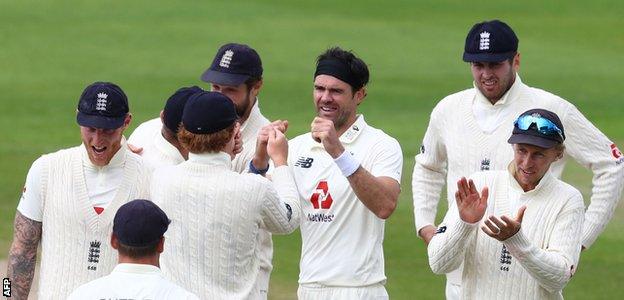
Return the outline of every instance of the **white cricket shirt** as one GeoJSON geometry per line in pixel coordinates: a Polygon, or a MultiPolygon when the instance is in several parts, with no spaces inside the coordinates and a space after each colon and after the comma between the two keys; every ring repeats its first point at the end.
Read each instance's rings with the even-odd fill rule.
{"type": "MultiPolygon", "coordinates": [[[[291,140],[289,144],[289,165],[293,171],[301,202],[302,212],[300,229],[302,236],[302,254],[300,264],[300,284],[316,283],[331,286],[362,286],[385,282],[383,249],[384,227],[385,221],[379,218],[358,199],[346,178],[320,143],[313,140],[309,132],[291,140]]],[[[351,152],[362,167],[376,177],[383,176],[392,178],[400,183],[403,157],[399,143],[382,131],[368,125],[360,114],[356,121],[340,138],[345,150],[351,152]]]]}
{"type": "MultiPolygon", "coordinates": [[[[83,143],[80,147],[84,174],[87,187],[88,196],[95,210],[99,214],[108,206],[115,196],[116,192],[124,177],[123,173],[125,152],[127,147],[122,138],[122,144],[120,149],[114,155],[108,165],[101,167],[94,165],[90,160],[83,143]]],[[[38,158],[32,165],[27,175],[26,182],[17,210],[23,215],[32,220],[41,222],[43,217],[41,192],[42,158],[38,158]]]]}
{"type": "Polygon", "coordinates": [[[165,279],[161,273],[161,270],[156,266],[144,264],[122,263],[116,266],[110,275],[105,276],[82,285],[75,290],[68,298],[69,300],[98,299],[172,299],[199,299],[198,297],[179,286],[165,279]]]}

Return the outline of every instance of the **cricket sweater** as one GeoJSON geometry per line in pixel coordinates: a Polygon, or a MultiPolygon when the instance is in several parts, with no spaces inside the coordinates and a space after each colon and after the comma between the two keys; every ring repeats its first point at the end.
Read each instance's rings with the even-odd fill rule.
{"type": "Polygon", "coordinates": [[[470,224],[463,222],[456,211],[446,219],[428,246],[430,268],[437,274],[445,273],[455,269],[463,262],[462,287],[462,299],[562,299],[562,289],[570,279],[577,267],[580,251],[584,207],[582,197],[578,190],[547,173],[534,190],[524,192],[509,171],[478,172],[472,176],[478,191],[487,185],[490,190],[487,209],[481,222],[470,224]],[[489,215],[510,215],[515,218],[518,208],[523,205],[527,207],[522,222],[520,231],[510,238],[501,242],[485,234],[480,227],[489,215]]]}
{"type": "Polygon", "coordinates": [[[109,241],[112,232],[113,218],[118,208],[125,203],[134,199],[148,197],[149,177],[140,157],[121,148],[124,157],[123,170],[123,178],[114,198],[101,214],[96,213],[89,198],[83,170],[82,154],[84,147],[83,145],[42,156],[41,196],[42,202],[42,250],[39,288],[38,295],[39,299],[65,299],[77,286],[110,273],[117,263],[117,252],[111,248],[109,241]]]}
{"type": "Polygon", "coordinates": [[[475,118],[473,107],[476,101],[488,101],[476,88],[468,89],[446,97],[433,109],[420,153],[416,155],[412,181],[416,231],[427,225],[434,225],[437,206],[442,188],[446,182],[449,211],[455,209],[454,194],[456,190],[456,182],[463,176],[467,176],[477,171],[490,170],[504,170],[513,157],[512,147],[507,142],[513,128],[513,122],[522,112],[535,108],[542,108],[555,112],[560,118],[564,127],[566,138],[565,143],[566,149],[564,158],[551,165],[551,171],[556,177],[560,177],[566,161],[570,156],[580,164],[593,172],[591,202],[586,212],[582,240],[584,246],[589,247],[604,229],[611,218],[619,200],[624,184],[624,159],[614,143],[581,114],[575,106],[562,98],[543,90],[526,86],[518,75],[511,88],[495,105],[505,106],[508,113],[497,122],[498,127],[483,129],[475,118]]]}
{"type": "Polygon", "coordinates": [[[189,154],[189,160],[176,166],[159,168],[154,172],[151,187],[152,198],[167,214],[172,222],[166,234],[166,249],[161,258],[161,267],[165,276],[177,284],[196,294],[203,299],[254,299],[262,297],[254,287],[260,270],[258,232],[263,229],[275,233],[284,234],[292,232],[299,225],[300,211],[296,187],[289,168],[285,166],[276,168],[273,177],[273,183],[261,176],[253,174],[239,174],[231,170],[230,155],[222,153],[189,154]]]}

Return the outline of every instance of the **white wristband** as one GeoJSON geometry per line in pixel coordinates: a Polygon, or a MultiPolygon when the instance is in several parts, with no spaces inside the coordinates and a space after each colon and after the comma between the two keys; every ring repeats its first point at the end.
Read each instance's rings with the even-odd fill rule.
{"type": "Polygon", "coordinates": [[[360,164],[360,163],[355,160],[351,153],[346,150],[337,158],[334,161],[341,171],[344,176],[347,177],[351,175],[359,168],[360,164]]]}

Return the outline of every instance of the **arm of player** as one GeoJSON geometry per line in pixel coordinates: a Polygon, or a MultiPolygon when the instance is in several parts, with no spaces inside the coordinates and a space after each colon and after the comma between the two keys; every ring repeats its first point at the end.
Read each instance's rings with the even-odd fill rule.
{"type": "Polygon", "coordinates": [[[350,185],[361,202],[378,217],[382,219],[386,219],[389,218],[396,208],[400,190],[400,185],[394,178],[386,177],[376,177],[361,166],[353,173],[353,174],[347,177],[350,185]]]}
{"type": "Polygon", "coordinates": [[[36,262],[37,250],[41,238],[42,230],[42,223],[30,219],[24,216],[18,211],[16,214],[14,224],[14,237],[9,252],[7,275],[12,281],[12,286],[14,287],[12,296],[18,299],[27,299],[30,292],[31,286],[33,280],[36,262]]]}
{"type": "Polygon", "coordinates": [[[431,115],[430,121],[421,146],[420,152],[415,158],[415,163],[412,178],[412,184],[415,226],[417,233],[427,244],[436,230],[434,224],[441,192],[446,180],[447,160],[446,152],[437,127],[437,112],[438,108],[436,107],[431,115]]]}
{"type": "Polygon", "coordinates": [[[347,152],[340,141],[332,121],[318,117],[316,117],[311,124],[311,134],[313,138],[321,142],[328,154],[332,157],[348,180],[352,189],[363,204],[378,217],[382,219],[387,219],[394,211],[396,207],[400,190],[400,176],[402,165],[402,153],[398,144],[395,140],[391,139],[387,141],[387,145],[382,141],[378,150],[381,154],[374,158],[375,170],[366,170],[347,152]],[[345,174],[344,166],[347,170],[354,166],[354,171],[350,174],[345,174]],[[339,161],[343,159],[347,162],[342,168],[339,161]]]}
{"type": "Polygon", "coordinates": [[[465,252],[468,247],[473,247],[473,242],[478,232],[478,224],[485,214],[489,192],[485,186],[479,194],[473,181],[462,177],[457,183],[458,188],[455,194],[456,203],[458,208],[458,213],[450,218],[448,228],[443,222],[428,245],[429,266],[435,274],[443,274],[448,273],[458,268],[464,260],[465,252]]]}
{"type": "Polygon", "coordinates": [[[566,136],[566,153],[575,159],[578,163],[591,170],[593,174],[593,186],[589,205],[585,213],[585,218],[581,240],[584,247],[589,248],[605,228],[612,217],[624,188],[624,157],[615,144],[611,141],[597,128],[571,104],[563,120],[566,136]],[[587,142],[590,136],[591,141],[587,142]]]}
{"type": "Polygon", "coordinates": [[[550,292],[556,292],[562,290],[576,270],[580,253],[581,247],[580,239],[582,231],[583,215],[583,205],[582,197],[579,193],[574,200],[570,201],[571,205],[567,205],[557,217],[557,221],[550,235],[551,237],[550,241],[545,245],[546,249],[539,248],[531,243],[521,230],[511,237],[503,241],[503,243],[511,254],[534,279],[538,281],[539,285],[550,292]]]}
{"type": "Polygon", "coordinates": [[[264,206],[265,210],[264,215],[264,222],[270,232],[281,234],[287,234],[292,232],[299,226],[301,211],[296,184],[291,169],[287,166],[288,152],[288,142],[282,131],[278,128],[271,128],[268,132],[267,149],[267,153],[276,165],[272,175],[272,188],[268,189],[264,206]]]}

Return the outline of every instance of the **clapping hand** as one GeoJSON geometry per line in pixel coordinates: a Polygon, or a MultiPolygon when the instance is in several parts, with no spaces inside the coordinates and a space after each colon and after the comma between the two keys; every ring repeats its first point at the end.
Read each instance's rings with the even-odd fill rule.
{"type": "Polygon", "coordinates": [[[484,223],[482,229],[487,235],[500,241],[503,241],[515,235],[520,229],[526,206],[521,206],[515,218],[513,220],[510,216],[504,215],[500,217],[501,218],[491,215],[484,223]]]}
{"type": "Polygon", "coordinates": [[[483,217],[487,208],[488,188],[484,187],[480,195],[475,186],[473,180],[468,180],[463,176],[457,183],[458,190],[455,195],[458,211],[461,219],[467,223],[475,223],[480,221],[483,217]]]}

